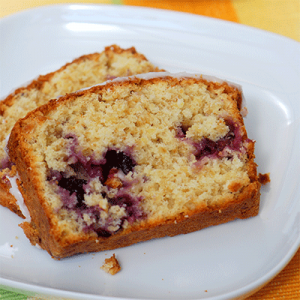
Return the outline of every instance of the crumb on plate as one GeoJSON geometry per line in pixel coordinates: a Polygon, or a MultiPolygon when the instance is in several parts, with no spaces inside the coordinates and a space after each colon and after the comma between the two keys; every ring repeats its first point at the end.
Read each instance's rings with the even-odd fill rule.
{"type": "Polygon", "coordinates": [[[258,176],[258,181],[263,185],[264,185],[270,182],[271,181],[270,178],[270,173],[263,174],[259,173],[258,176]]]}
{"type": "Polygon", "coordinates": [[[115,256],[115,254],[113,254],[113,256],[109,258],[105,259],[105,261],[101,268],[103,270],[106,272],[112,274],[110,275],[115,275],[117,273],[121,270],[121,268],[118,261],[115,256]]]}

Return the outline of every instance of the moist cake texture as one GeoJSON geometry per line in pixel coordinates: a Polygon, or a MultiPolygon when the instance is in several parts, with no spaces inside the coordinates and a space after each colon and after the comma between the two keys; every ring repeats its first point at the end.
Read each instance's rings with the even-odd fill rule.
{"type": "Polygon", "coordinates": [[[248,138],[240,111],[242,96],[240,90],[228,84],[208,81],[199,76],[178,77],[163,73],[147,79],[137,76],[100,85],[53,100],[30,113],[23,119],[19,120],[13,130],[8,143],[9,154],[19,173],[21,190],[32,220],[21,225],[33,245],[37,244],[56,258],[60,258],[80,253],[113,249],[153,238],[187,233],[240,218],[246,218],[258,215],[260,190],[254,159],[254,141],[248,138]]]}
{"type": "Polygon", "coordinates": [[[116,45],[113,45],[108,47],[102,52],[82,56],[67,64],[58,70],[54,72],[39,77],[27,86],[16,90],[0,103],[0,122],[1,126],[0,137],[0,204],[8,208],[19,215],[24,217],[14,196],[10,193],[11,185],[9,178],[15,175],[15,171],[5,151],[6,142],[11,130],[18,119],[26,116],[27,113],[53,98],[87,87],[118,77],[150,72],[160,70],[147,60],[144,55],[137,52],[135,48],[123,49],[116,45]]]}

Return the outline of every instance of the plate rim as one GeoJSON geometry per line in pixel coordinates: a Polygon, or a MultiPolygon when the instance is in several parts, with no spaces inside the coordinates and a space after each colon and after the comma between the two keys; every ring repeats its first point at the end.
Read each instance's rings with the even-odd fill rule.
{"type": "MultiPolygon", "coordinates": [[[[243,28],[252,32],[258,32],[276,40],[284,40],[292,45],[300,48],[300,43],[290,38],[282,36],[278,34],[266,31],[262,29],[256,28],[241,24],[219,19],[183,12],[174,11],[165,9],[149,8],[134,6],[124,6],[126,5],[119,6],[111,4],[79,4],[63,4],[45,5],[27,9],[1,18],[0,21],[0,30],[3,23],[7,20],[13,20],[13,18],[19,18],[20,15],[24,15],[32,13],[34,11],[50,9],[49,7],[63,10],[67,10],[74,6],[81,7],[87,7],[90,9],[94,7],[106,9],[115,9],[125,11],[135,10],[144,11],[159,11],[164,14],[169,14],[175,16],[185,16],[183,17],[192,16],[210,22],[221,24],[225,23],[231,26],[243,28]]],[[[273,279],[289,262],[293,257],[299,248],[300,246],[300,234],[289,250],[276,266],[266,274],[249,284],[243,287],[228,293],[223,296],[230,296],[237,297],[245,295],[245,292],[249,293],[245,296],[249,296],[273,279]]],[[[28,284],[7,279],[2,278],[0,273],[0,284],[11,286],[19,285],[21,286],[28,287],[28,293],[33,289],[48,291],[49,290],[53,292],[55,291],[71,294],[91,297],[88,299],[111,299],[110,297],[102,296],[98,296],[82,293],[74,292],[70,292],[63,290],[54,288],[42,287],[32,284],[28,284]]],[[[222,299],[223,295],[215,297],[201,298],[202,299],[222,299]]]]}

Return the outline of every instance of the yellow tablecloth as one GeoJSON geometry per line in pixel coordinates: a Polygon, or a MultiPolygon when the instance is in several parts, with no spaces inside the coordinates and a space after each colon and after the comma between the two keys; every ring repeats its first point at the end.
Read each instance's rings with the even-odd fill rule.
{"type": "MultiPolygon", "coordinates": [[[[262,29],[285,36],[300,42],[300,0],[165,0],[161,1],[157,0],[75,0],[67,0],[63,1],[55,0],[0,0],[0,18],[25,9],[45,5],[63,3],[83,3],[126,5],[143,6],[174,10],[198,14],[244,24],[262,29]]],[[[300,249],[296,254],[289,264],[269,283],[263,288],[247,299],[248,300],[288,299],[293,300],[300,299],[300,249]]],[[[26,297],[5,291],[0,289],[0,299],[26,299],[26,297]]]]}

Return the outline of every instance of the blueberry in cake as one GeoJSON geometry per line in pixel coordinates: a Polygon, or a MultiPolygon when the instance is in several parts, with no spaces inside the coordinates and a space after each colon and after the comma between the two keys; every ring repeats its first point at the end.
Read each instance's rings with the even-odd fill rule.
{"type": "Polygon", "coordinates": [[[0,204],[8,208],[19,215],[24,217],[17,201],[10,191],[12,187],[11,179],[15,174],[15,169],[9,160],[5,151],[6,141],[12,128],[18,119],[23,117],[29,112],[39,106],[44,104],[49,100],[65,94],[71,92],[122,76],[126,76],[156,71],[161,71],[147,60],[144,55],[137,52],[135,48],[123,49],[116,45],[112,45],[105,48],[103,52],[86,55],[82,56],[67,64],[58,70],[46,75],[40,76],[25,87],[19,88],[0,102],[0,122],[1,126],[0,137],[0,204]]]}
{"type": "Polygon", "coordinates": [[[201,76],[184,74],[154,73],[114,80],[107,83],[66,95],[50,102],[29,113],[26,117],[18,121],[12,131],[8,144],[9,155],[19,174],[19,185],[31,218],[21,225],[32,244],[38,245],[55,258],[61,258],[81,253],[119,248],[150,239],[188,233],[213,225],[221,224],[238,218],[242,219],[257,216],[259,208],[260,189],[254,157],[254,141],[248,138],[241,113],[242,105],[242,94],[240,88],[225,82],[213,81],[201,76]]]}

